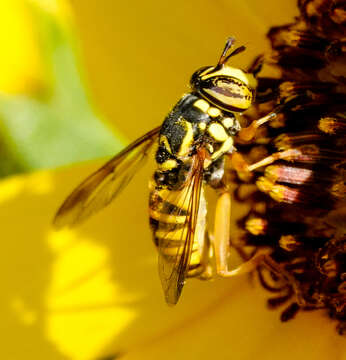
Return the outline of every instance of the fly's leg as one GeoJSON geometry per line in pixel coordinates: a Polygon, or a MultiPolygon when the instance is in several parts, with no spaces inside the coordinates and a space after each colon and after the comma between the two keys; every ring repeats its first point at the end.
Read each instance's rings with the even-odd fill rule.
{"type": "MultiPolygon", "coordinates": [[[[230,243],[231,195],[229,191],[225,190],[220,192],[217,202],[215,218],[213,246],[214,245],[216,269],[217,274],[223,277],[229,277],[249,273],[256,269],[260,265],[265,266],[273,271],[275,262],[271,258],[269,249],[259,249],[250,259],[246,261],[238,267],[230,270],[228,264],[228,255],[230,243]]],[[[268,165],[278,160],[292,160],[301,157],[302,153],[296,149],[290,149],[275,153],[253,164],[248,164],[242,155],[238,153],[233,153],[230,159],[233,167],[240,175],[245,176],[260,167],[268,165]]],[[[278,117],[284,106],[288,106],[289,102],[284,105],[279,105],[271,112],[262,118],[255,120],[247,127],[240,130],[238,134],[239,138],[243,141],[250,141],[255,135],[258,127],[278,117]]]]}
{"type": "Polygon", "coordinates": [[[262,125],[278,117],[279,113],[283,109],[283,105],[279,105],[271,112],[265,116],[259,119],[253,121],[248,127],[244,128],[243,128],[239,131],[238,135],[240,139],[247,142],[254,138],[257,128],[262,125]]]}
{"type": "Polygon", "coordinates": [[[242,157],[236,158],[237,152],[219,160],[213,164],[213,168],[206,172],[206,179],[209,185],[216,189],[218,196],[216,204],[213,235],[209,237],[211,239],[212,245],[211,249],[214,250],[214,253],[209,252],[209,259],[207,259],[207,264],[211,264],[211,256],[214,256],[216,270],[216,274],[223,277],[227,277],[239,275],[252,272],[265,258],[268,254],[268,249],[259,251],[251,258],[235,269],[229,269],[228,258],[230,248],[231,230],[230,232],[231,210],[231,193],[228,187],[227,172],[224,171],[228,168],[227,161],[232,161],[233,167],[237,163],[235,167],[238,171],[248,171],[247,168],[248,165],[242,157]]]}
{"type": "Polygon", "coordinates": [[[199,205],[197,222],[194,235],[194,246],[197,245],[196,251],[191,254],[191,256],[187,274],[187,277],[197,277],[204,280],[210,279],[213,275],[211,263],[212,253],[212,249],[210,243],[210,239],[208,235],[207,228],[207,207],[204,191],[202,187],[200,197],[200,203],[199,205]]]}
{"type": "Polygon", "coordinates": [[[230,242],[230,230],[231,208],[231,195],[228,191],[224,191],[219,196],[217,201],[214,228],[214,234],[213,241],[215,253],[216,271],[219,276],[226,277],[236,276],[249,273],[256,269],[256,267],[265,261],[269,254],[268,249],[259,251],[250,259],[234,269],[230,270],[228,264],[228,257],[230,242]]]}
{"type": "Polygon", "coordinates": [[[280,160],[284,160],[289,161],[298,160],[304,157],[304,155],[301,150],[297,149],[287,149],[287,150],[274,153],[252,164],[248,164],[244,157],[240,153],[236,153],[232,154],[232,165],[234,169],[239,173],[249,173],[261,167],[270,165],[276,161],[280,160]]]}
{"type": "Polygon", "coordinates": [[[228,272],[228,256],[230,236],[230,230],[231,208],[231,196],[229,192],[225,191],[224,190],[218,198],[215,211],[214,232],[213,240],[215,252],[216,271],[218,275],[223,275],[228,272]]]}
{"type": "Polygon", "coordinates": [[[211,260],[213,257],[213,250],[208,232],[206,232],[205,237],[205,243],[203,249],[203,251],[201,257],[200,265],[203,270],[198,276],[199,279],[204,280],[209,280],[213,278],[214,274],[214,273],[211,260]]]}

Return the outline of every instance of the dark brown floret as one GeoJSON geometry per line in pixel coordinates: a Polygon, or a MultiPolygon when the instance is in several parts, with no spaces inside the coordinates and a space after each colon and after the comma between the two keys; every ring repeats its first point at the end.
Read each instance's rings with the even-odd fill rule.
{"type": "Polygon", "coordinates": [[[337,321],[337,329],[340,334],[346,333],[346,186],[345,182],[346,168],[346,39],[346,1],[328,0],[298,0],[298,6],[301,13],[294,23],[272,28],[268,34],[272,50],[265,57],[265,66],[274,66],[280,70],[280,76],[276,78],[259,78],[258,104],[248,117],[248,121],[262,116],[279,104],[284,105],[278,118],[259,129],[255,139],[248,142],[238,140],[238,154],[232,158],[233,178],[238,185],[234,192],[234,199],[247,203],[252,210],[238,223],[246,231],[239,243],[257,248],[265,247],[271,249],[271,258],[258,268],[259,282],[274,295],[267,301],[270,308],[285,307],[281,315],[281,321],[289,321],[301,310],[325,309],[331,318],[337,321]]]}

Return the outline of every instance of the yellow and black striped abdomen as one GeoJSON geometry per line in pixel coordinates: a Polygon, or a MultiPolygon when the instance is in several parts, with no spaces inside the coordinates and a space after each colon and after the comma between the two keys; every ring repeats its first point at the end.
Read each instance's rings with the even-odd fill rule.
{"type": "MultiPolygon", "coordinates": [[[[150,223],[153,234],[154,243],[157,246],[161,256],[165,257],[166,261],[171,262],[175,262],[182,254],[189,229],[188,219],[187,218],[190,214],[188,213],[189,201],[191,201],[191,193],[192,189],[187,187],[176,191],[170,190],[166,188],[158,188],[154,179],[152,179],[149,184],[150,193],[149,202],[149,209],[150,223]]],[[[206,221],[206,204],[203,192],[201,193],[197,224],[192,247],[192,254],[189,263],[187,276],[197,276],[203,272],[202,258],[204,249],[206,221]]]]}

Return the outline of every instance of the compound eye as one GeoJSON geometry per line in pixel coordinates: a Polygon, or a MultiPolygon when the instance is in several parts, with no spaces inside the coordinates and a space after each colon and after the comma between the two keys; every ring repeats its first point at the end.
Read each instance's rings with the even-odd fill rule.
{"type": "Polygon", "coordinates": [[[227,110],[236,111],[243,111],[247,109],[251,106],[253,99],[253,90],[244,83],[238,79],[230,77],[213,77],[206,80],[201,81],[199,90],[202,96],[206,98],[216,105],[227,110]]]}
{"type": "Polygon", "coordinates": [[[206,67],[203,67],[194,72],[192,76],[191,75],[190,83],[191,87],[195,90],[199,90],[198,89],[200,86],[201,79],[201,75],[206,72],[207,69],[211,69],[213,67],[208,66],[204,66],[206,67]]]}

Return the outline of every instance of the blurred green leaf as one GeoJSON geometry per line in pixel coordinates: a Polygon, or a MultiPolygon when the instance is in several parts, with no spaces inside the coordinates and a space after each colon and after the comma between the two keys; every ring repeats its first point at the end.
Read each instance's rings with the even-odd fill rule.
{"type": "Polygon", "coordinates": [[[45,168],[50,168],[114,154],[121,146],[120,136],[116,135],[105,122],[95,115],[82,82],[78,64],[73,47],[73,38],[70,32],[65,29],[50,15],[36,9],[36,13],[42,45],[42,51],[51,79],[52,86],[43,93],[40,97],[0,95],[0,177],[18,172],[22,172],[45,168]]]}

